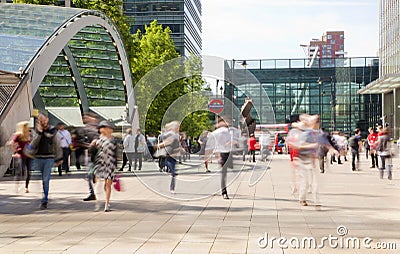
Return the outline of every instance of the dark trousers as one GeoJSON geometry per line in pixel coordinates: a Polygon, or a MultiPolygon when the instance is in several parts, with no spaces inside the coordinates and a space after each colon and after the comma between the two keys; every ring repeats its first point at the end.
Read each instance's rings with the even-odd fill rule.
{"type": "Polygon", "coordinates": [[[372,167],[373,167],[377,166],[375,167],[379,168],[378,160],[378,156],[375,152],[374,154],[369,154],[371,155],[372,167]]]}
{"type": "Polygon", "coordinates": [[[250,157],[250,161],[253,160],[251,161],[255,162],[255,150],[249,150],[250,157]]]}
{"type": "Polygon", "coordinates": [[[65,171],[67,174],[69,171],[69,164],[70,148],[68,147],[64,147],[62,148],[63,154],[63,160],[62,164],[58,166],[58,171],[59,175],[62,175],[62,170],[66,170],[65,171]]]}
{"type": "Polygon", "coordinates": [[[22,164],[25,169],[26,175],[25,188],[29,188],[28,187],[31,177],[31,171],[32,159],[30,158],[23,158],[22,160],[22,164]]]}
{"type": "Polygon", "coordinates": [[[31,177],[31,169],[32,159],[28,158],[13,158],[12,165],[15,170],[14,172],[16,181],[20,181],[24,175],[25,177],[26,175],[25,184],[25,188],[28,188],[31,177]]]}
{"type": "Polygon", "coordinates": [[[165,162],[167,166],[169,169],[171,176],[170,191],[174,191],[175,189],[175,177],[176,175],[175,170],[176,160],[172,157],[167,157],[165,162]]]}
{"type": "Polygon", "coordinates": [[[227,171],[228,167],[230,163],[229,159],[230,153],[220,153],[220,158],[219,163],[222,168],[221,175],[221,189],[222,193],[227,193],[226,187],[227,171]]]}
{"type": "MultiPolygon", "coordinates": [[[[122,171],[123,169],[126,165],[128,161],[128,160],[127,156],[125,152],[123,152],[123,160],[121,168],[122,171]]],[[[129,163],[129,170],[131,170],[131,163],[129,163]]]]}
{"type": "Polygon", "coordinates": [[[90,195],[93,196],[95,196],[94,187],[94,185],[93,185],[95,177],[93,169],[94,166],[92,162],[89,162],[89,167],[87,168],[89,168],[87,176],[88,183],[90,195]]]}
{"type": "Polygon", "coordinates": [[[79,148],[76,148],[75,153],[75,161],[76,159],[75,163],[77,170],[80,170],[81,168],[80,160],[81,158],[84,153],[85,149],[81,147],[77,147],[79,148]]]}
{"type": "Polygon", "coordinates": [[[355,149],[351,149],[352,157],[352,170],[355,171],[356,169],[356,158],[357,160],[357,164],[359,161],[359,151],[355,149]]]}

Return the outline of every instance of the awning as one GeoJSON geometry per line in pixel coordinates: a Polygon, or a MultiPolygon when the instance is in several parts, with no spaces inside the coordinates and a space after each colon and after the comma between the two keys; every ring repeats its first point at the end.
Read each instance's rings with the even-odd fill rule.
{"type": "MultiPolygon", "coordinates": [[[[46,107],[46,111],[47,110],[53,115],[66,124],[66,126],[76,126],[74,127],[84,126],[82,119],[81,113],[79,107],[46,107]]],[[[117,126],[131,126],[126,121],[124,117],[125,113],[125,106],[99,106],[97,107],[90,107],[90,110],[94,113],[100,116],[101,119],[104,119],[114,123],[117,126]]]]}
{"type": "Polygon", "coordinates": [[[370,83],[366,86],[358,91],[358,93],[363,94],[378,94],[391,92],[394,89],[400,88],[400,73],[395,73],[397,74],[393,74],[387,75],[376,80],[370,83]]]}
{"type": "Polygon", "coordinates": [[[72,126],[79,127],[84,126],[81,115],[80,108],[78,107],[45,107],[48,112],[56,117],[67,126],[72,126]]]}

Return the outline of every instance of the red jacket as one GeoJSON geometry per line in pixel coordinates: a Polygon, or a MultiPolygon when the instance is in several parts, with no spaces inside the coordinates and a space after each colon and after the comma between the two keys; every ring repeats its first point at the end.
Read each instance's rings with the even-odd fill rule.
{"type": "Polygon", "coordinates": [[[248,150],[253,151],[251,150],[256,150],[255,147],[257,141],[256,141],[255,137],[250,137],[247,142],[248,146],[248,150]]]}
{"type": "Polygon", "coordinates": [[[371,149],[375,149],[377,147],[378,143],[378,134],[374,132],[372,134],[370,133],[367,138],[367,140],[369,144],[371,149]]]}

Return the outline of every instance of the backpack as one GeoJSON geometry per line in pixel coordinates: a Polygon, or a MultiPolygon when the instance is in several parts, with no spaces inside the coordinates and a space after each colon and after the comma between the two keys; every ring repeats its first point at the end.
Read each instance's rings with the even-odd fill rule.
{"type": "Polygon", "coordinates": [[[358,148],[358,143],[355,136],[353,136],[349,138],[349,142],[348,142],[350,147],[353,149],[358,150],[359,146],[358,148]]]}

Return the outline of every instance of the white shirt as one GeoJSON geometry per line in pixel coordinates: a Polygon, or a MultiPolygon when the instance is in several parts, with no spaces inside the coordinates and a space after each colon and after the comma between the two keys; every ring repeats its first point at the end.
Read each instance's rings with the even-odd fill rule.
{"type": "Polygon", "coordinates": [[[220,127],[214,131],[210,133],[209,133],[207,142],[206,146],[206,150],[212,150],[213,152],[228,153],[230,152],[232,147],[231,136],[229,129],[225,127],[220,127]]]}
{"type": "Polygon", "coordinates": [[[129,134],[128,133],[125,137],[123,142],[124,150],[127,153],[134,153],[135,151],[135,140],[133,136],[129,134]]]}
{"type": "Polygon", "coordinates": [[[68,130],[64,129],[62,130],[58,130],[57,135],[58,139],[60,140],[60,144],[62,148],[68,148],[69,146],[72,142],[71,136],[68,130]]]}

